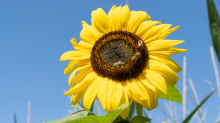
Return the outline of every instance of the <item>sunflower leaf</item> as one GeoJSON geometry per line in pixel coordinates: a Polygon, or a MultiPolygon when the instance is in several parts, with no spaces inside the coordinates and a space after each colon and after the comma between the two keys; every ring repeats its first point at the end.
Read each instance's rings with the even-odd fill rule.
{"type": "Polygon", "coordinates": [[[168,92],[168,96],[166,95],[162,92],[160,92],[160,94],[159,98],[161,98],[172,101],[180,103],[182,103],[182,97],[179,91],[176,87],[167,86],[168,92]]]}
{"type": "Polygon", "coordinates": [[[46,123],[65,123],[69,121],[70,121],[83,117],[87,117],[89,113],[87,111],[83,110],[81,111],[79,111],[75,113],[70,114],[70,115],[65,117],[61,119],[56,120],[47,122],[43,122],[46,123]]]}
{"type": "Polygon", "coordinates": [[[143,116],[136,116],[131,119],[131,123],[141,123],[150,122],[152,120],[148,118],[143,116]]]}
{"type": "Polygon", "coordinates": [[[68,116],[61,119],[47,122],[43,122],[46,123],[83,123],[81,122],[86,123],[111,123],[120,115],[121,111],[125,109],[126,107],[127,109],[127,103],[125,103],[116,110],[110,111],[104,116],[95,116],[91,113],[86,111],[85,110],[74,113],[68,116]]]}
{"type": "Polygon", "coordinates": [[[112,123],[120,114],[123,110],[127,108],[127,103],[126,103],[122,105],[116,110],[110,111],[109,110],[108,115],[107,113],[104,117],[104,120],[100,123],[112,123]]]}
{"type": "Polygon", "coordinates": [[[214,47],[216,53],[219,61],[220,63],[220,21],[219,16],[214,3],[213,0],[207,0],[208,13],[209,19],[210,30],[212,38],[212,40],[214,47]]]}

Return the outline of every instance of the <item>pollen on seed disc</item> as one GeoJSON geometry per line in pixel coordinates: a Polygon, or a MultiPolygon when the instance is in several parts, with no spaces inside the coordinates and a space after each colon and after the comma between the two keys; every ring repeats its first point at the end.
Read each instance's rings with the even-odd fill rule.
{"type": "Polygon", "coordinates": [[[100,49],[99,52],[100,58],[106,65],[110,66],[117,62],[121,60],[121,62],[128,63],[130,59],[132,56],[133,51],[131,46],[128,42],[121,40],[111,40],[113,41],[109,41],[104,44],[103,45],[100,49]]]}

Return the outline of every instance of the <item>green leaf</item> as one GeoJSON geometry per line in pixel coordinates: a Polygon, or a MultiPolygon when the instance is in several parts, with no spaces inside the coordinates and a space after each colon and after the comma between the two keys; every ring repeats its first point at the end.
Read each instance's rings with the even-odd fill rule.
{"type": "Polygon", "coordinates": [[[209,19],[210,30],[212,38],[212,40],[214,47],[216,53],[219,61],[220,63],[220,21],[219,16],[214,3],[213,0],[207,0],[208,13],[209,19]]]}
{"type": "Polygon", "coordinates": [[[148,118],[143,116],[136,116],[131,119],[131,123],[141,123],[150,122],[152,120],[148,118]]]}
{"type": "Polygon", "coordinates": [[[184,123],[188,123],[189,121],[200,107],[204,104],[207,100],[217,89],[216,89],[213,91],[203,99],[203,101],[193,110],[190,114],[183,122],[184,123]]]}
{"type": "Polygon", "coordinates": [[[82,117],[78,119],[66,122],[63,123],[102,123],[100,121],[104,120],[103,119],[103,117],[101,116],[90,116],[86,117],[82,117]]]}
{"type": "Polygon", "coordinates": [[[127,103],[126,103],[122,105],[116,110],[110,111],[109,110],[108,115],[107,113],[104,117],[104,120],[100,123],[112,123],[120,114],[123,110],[127,108],[127,103]]]}
{"type": "Polygon", "coordinates": [[[88,116],[88,112],[84,110],[83,111],[79,111],[68,116],[61,119],[56,120],[47,122],[43,122],[46,123],[63,123],[74,120],[79,118],[88,116]]]}
{"type": "Polygon", "coordinates": [[[128,117],[130,120],[133,116],[135,111],[135,103],[134,102],[130,100],[129,103],[129,110],[128,117]]]}
{"type": "Polygon", "coordinates": [[[53,121],[47,122],[44,123],[111,123],[120,115],[121,111],[125,109],[126,107],[127,109],[127,103],[125,103],[116,110],[110,111],[104,116],[94,116],[93,113],[89,113],[86,111],[81,111],[70,115],[61,119],[53,121]]]}
{"type": "Polygon", "coordinates": [[[81,122],[86,123],[91,123],[89,122],[94,123],[92,122],[99,123],[111,123],[120,115],[121,111],[127,107],[127,103],[124,104],[117,109],[118,110],[109,111],[108,114],[107,114],[104,116],[93,116],[83,117],[76,120],[69,122],[65,122],[68,123],[83,123],[81,122]]]}
{"type": "Polygon", "coordinates": [[[173,87],[167,86],[168,92],[168,96],[167,96],[162,92],[160,92],[160,94],[159,98],[161,98],[172,101],[180,103],[182,103],[182,97],[179,91],[176,87],[173,87]]]}

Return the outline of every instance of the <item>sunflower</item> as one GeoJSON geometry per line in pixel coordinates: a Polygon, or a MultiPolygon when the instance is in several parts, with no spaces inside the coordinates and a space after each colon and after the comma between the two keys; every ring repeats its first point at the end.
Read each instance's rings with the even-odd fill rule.
{"type": "MultiPolygon", "coordinates": [[[[180,27],[178,26],[170,29],[171,24],[163,24],[158,21],[152,21],[150,16],[145,11],[130,11],[127,5],[123,7],[119,6],[120,7],[113,6],[107,15],[100,7],[96,10],[92,11],[91,26],[86,23],[87,22],[82,21],[83,28],[80,34],[81,41],[78,44],[75,38],[71,39],[71,42],[75,50],[66,52],[60,58],[61,61],[71,60],[65,69],[64,74],[66,75],[71,72],[68,82],[70,89],[63,95],[72,95],[71,100],[71,105],[74,106],[81,98],[86,110],[89,111],[94,100],[98,98],[102,106],[105,111],[114,110],[124,103],[128,104],[130,100],[140,104],[148,111],[157,107],[160,91],[167,95],[168,95],[167,86],[174,86],[177,82],[180,79],[176,73],[182,70],[180,66],[172,60],[169,55],[185,52],[188,50],[174,47],[173,47],[185,41],[179,40],[164,40],[171,32],[175,31],[180,27]]],[[[123,118],[127,117],[129,105],[121,114],[123,118]]]]}

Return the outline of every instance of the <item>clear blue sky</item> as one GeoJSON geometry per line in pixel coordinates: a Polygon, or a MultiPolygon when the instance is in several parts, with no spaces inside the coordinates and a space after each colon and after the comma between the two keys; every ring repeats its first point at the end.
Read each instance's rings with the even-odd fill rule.
{"type": "MultiPolygon", "coordinates": [[[[70,105],[70,101],[63,94],[63,89],[68,90],[68,77],[63,74],[64,69],[68,63],[59,61],[61,55],[66,51],[73,50],[70,39],[76,37],[77,41],[80,41],[81,21],[84,20],[90,24],[91,20],[91,12],[101,6],[107,13],[113,5],[125,5],[125,0],[112,0],[106,1],[102,0],[55,0],[51,1],[39,0],[35,1],[25,0],[1,0],[0,3],[0,123],[13,123],[13,113],[16,112],[18,123],[23,123],[27,122],[27,103],[31,100],[31,117],[32,123],[36,123],[44,121],[49,121],[60,118],[66,115],[68,109],[73,109],[70,105]]],[[[164,21],[164,23],[168,23],[174,26],[180,25],[179,29],[168,37],[170,39],[184,40],[186,42],[178,46],[179,47],[188,49],[188,52],[176,55],[171,57],[182,67],[183,62],[183,56],[187,56],[187,80],[192,77],[200,102],[210,91],[210,87],[204,82],[205,78],[211,81],[216,88],[216,81],[210,55],[209,48],[212,44],[209,30],[206,0],[197,1],[155,0],[130,0],[129,3],[130,10],[138,10],[145,11],[151,16],[152,20],[164,21]]],[[[203,110],[208,105],[208,110],[206,118],[206,123],[212,123],[216,121],[217,115],[219,112],[220,100],[214,94],[202,108],[203,110]]],[[[166,119],[158,108],[147,113],[159,117],[164,120],[166,119]]],[[[177,86],[182,94],[182,72],[178,73],[181,78],[177,86]]],[[[187,110],[192,111],[195,105],[191,101],[187,105],[187,110]]],[[[182,119],[182,107],[178,110],[179,118],[182,119]]],[[[163,100],[159,100],[160,105],[164,107],[163,100]]],[[[220,5],[215,0],[218,10],[220,9],[220,5]]],[[[188,81],[187,82],[188,90],[191,91],[188,81]]],[[[160,122],[154,119],[153,122],[160,122]]],[[[217,64],[219,69],[219,62],[217,64]]]]}

